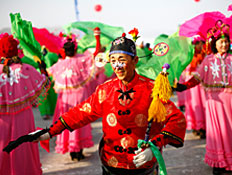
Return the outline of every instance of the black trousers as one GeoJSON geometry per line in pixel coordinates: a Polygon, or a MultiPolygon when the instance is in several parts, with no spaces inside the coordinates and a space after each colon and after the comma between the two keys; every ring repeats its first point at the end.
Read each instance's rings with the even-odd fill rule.
{"type": "Polygon", "coordinates": [[[155,171],[157,175],[158,175],[158,166],[154,167],[150,169],[141,169],[131,170],[118,168],[108,167],[103,165],[102,168],[103,174],[101,175],[155,175],[155,171]]]}

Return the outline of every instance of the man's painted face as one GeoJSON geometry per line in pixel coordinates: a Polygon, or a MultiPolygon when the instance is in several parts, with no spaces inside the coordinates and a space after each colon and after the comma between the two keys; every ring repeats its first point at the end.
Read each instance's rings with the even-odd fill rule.
{"type": "Polygon", "coordinates": [[[229,50],[230,44],[226,36],[225,38],[221,38],[216,41],[216,48],[218,52],[218,53],[222,54],[227,52],[229,50]]]}
{"type": "Polygon", "coordinates": [[[133,79],[135,68],[136,63],[137,65],[138,59],[136,56],[133,60],[132,57],[126,54],[120,53],[116,53],[111,55],[110,56],[110,62],[113,69],[115,73],[118,78],[118,79],[123,81],[128,82],[133,79]]]}

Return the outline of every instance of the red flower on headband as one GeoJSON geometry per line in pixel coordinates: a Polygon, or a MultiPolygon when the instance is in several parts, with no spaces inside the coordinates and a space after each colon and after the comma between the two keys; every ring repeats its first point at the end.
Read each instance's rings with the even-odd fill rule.
{"type": "Polygon", "coordinates": [[[62,48],[66,42],[72,42],[75,46],[75,51],[77,48],[77,44],[78,46],[77,40],[77,36],[74,34],[70,34],[72,33],[68,34],[68,35],[61,32],[59,34],[60,39],[61,37],[62,43],[62,48]]]}
{"type": "Polygon", "coordinates": [[[129,31],[129,34],[132,35],[134,42],[136,42],[136,40],[141,36],[138,36],[138,32],[139,33],[137,28],[132,29],[134,30],[129,31]]]}
{"type": "Polygon", "coordinates": [[[6,35],[1,35],[0,42],[0,57],[3,57],[10,58],[14,56],[17,56],[18,54],[18,41],[15,39],[14,39],[12,35],[4,34],[6,35]]]}

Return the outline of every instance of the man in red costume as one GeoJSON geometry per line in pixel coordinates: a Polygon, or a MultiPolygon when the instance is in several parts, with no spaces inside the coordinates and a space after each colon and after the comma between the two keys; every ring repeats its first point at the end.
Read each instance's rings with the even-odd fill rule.
{"type": "MultiPolygon", "coordinates": [[[[62,115],[56,123],[49,128],[49,132],[39,137],[38,140],[46,140],[60,133],[66,129],[72,131],[82,127],[89,123],[93,122],[102,116],[103,132],[103,137],[100,146],[99,152],[102,163],[103,175],[128,175],[133,174],[140,175],[148,175],[153,174],[156,170],[156,160],[150,148],[144,150],[137,154],[135,154],[138,139],[144,139],[148,123],[148,109],[152,100],[151,95],[154,81],[137,74],[135,68],[138,58],[136,55],[136,47],[134,42],[124,36],[113,40],[109,55],[110,57],[110,62],[117,77],[102,84],[97,87],[95,92],[86,100],[62,115]]],[[[186,127],[185,117],[172,101],[168,101],[167,103],[163,103],[166,108],[167,114],[165,122],[153,122],[151,127],[150,136],[152,143],[161,149],[164,146],[168,144],[178,147],[183,146],[186,127]]]]}

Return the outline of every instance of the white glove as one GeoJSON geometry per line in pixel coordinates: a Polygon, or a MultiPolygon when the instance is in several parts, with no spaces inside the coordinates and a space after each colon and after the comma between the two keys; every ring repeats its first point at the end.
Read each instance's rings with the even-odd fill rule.
{"type": "Polygon", "coordinates": [[[147,148],[143,151],[142,151],[141,147],[139,150],[135,151],[135,155],[136,153],[137,155],[133,157],[133,162],[137,168],[141,166],[147,162],[152,160],[154,156],[152,152],[151,148],[147,148]]]}
{"type": "MultiPolygon", "coordinates": [[[[42,135],[32,142],[36,142],[50,139],[50,136],[48,132],[46,132],[46,133],[42,135]]],[[[35,131],[30,133],[27,135],[32,135],[42,130],[37,130],[35,131]]]]}

